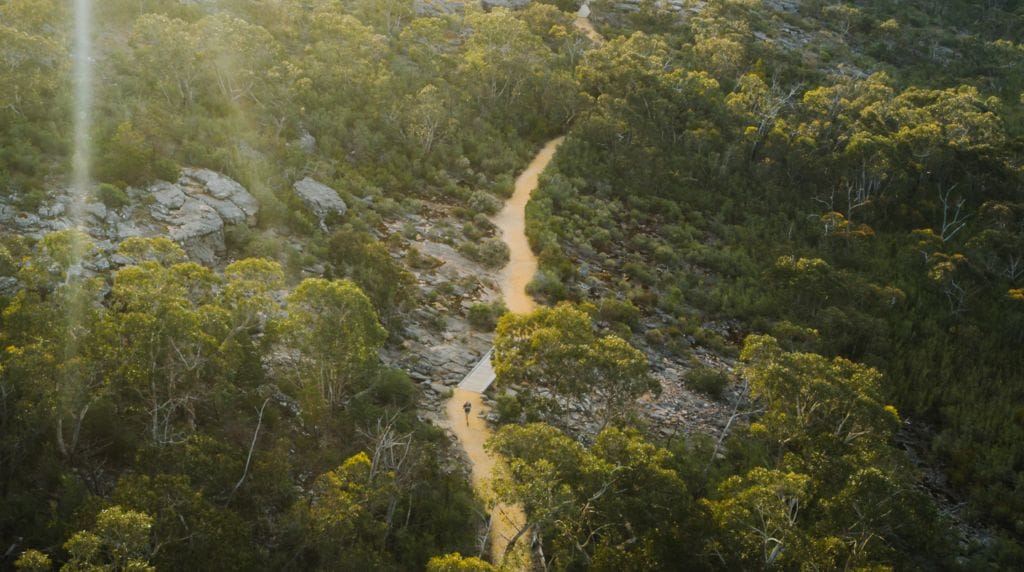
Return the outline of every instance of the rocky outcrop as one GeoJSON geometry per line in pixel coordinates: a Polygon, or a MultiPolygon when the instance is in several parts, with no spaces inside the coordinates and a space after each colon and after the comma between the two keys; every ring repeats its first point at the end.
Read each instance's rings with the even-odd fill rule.
{"type": "Polygon", "coordinates": [[[0,231],[25,236],[29,238],[38,239],[48,233],[73,228],[74,226],[66,214],[71,203],[70,198],[65,202],[58,202],[51,205],[44,205],[35,212],[26,212],[17,208],[14,204],[9,204],[0,197],[0,231]]]}
{"type": "Polygon", "coordinates": [[[164,182],[160,182],[148,188],[155,200],[149,211],[153,219],[166,223],[168,236],[183,247],[192,259],[211,266],[224,251],[224,221],[215,209],[202,201],[186,194],[181,186],[164,182]]]}
{"type": "Polygon", "coordinates": [[[465,9],[465,2],[458,0],[414,0],[413,4],[415,13],[419,17],[432,17],[463,13],[465,9]]]}
{"type": "Polygon", "coordinates": [[[255,224],[259,209],[258,202],[242,185],[222,174],[206,169],[196,169],[184,168],[182,177],[179,181],[186,193],[214,209],[223,221],[228,224],[237,224],[246,223],[250,225],[255,224]]]}
{"type": "MultiPolygon", "coordinates": [[[[695,11],[703,7],[703,3],[697,3],[697,6],[689,5],[683,0],[657,0],[654,4],[655,9],[659,11],[678,13],[686,11],[695,11]]],[[[620,0],[611,5],[613,9],[620,12],[639,12],[643,6],[643,0],[620,0]]]]}
{"type": "Polygon", "coordinates": [[[177,183],[157,182],[146,190],[155,199],[150,208],[150,214],[153,219],[167,224],[166,234],[183,247],[191,259],[206,265],[214,265],[225,250],[224,237],[224,224],[254,224],[258,213],[258,202],[245,188],[235,181],[219,173],[204,169],[185,169],[177,183]]]}
{"type": "Polygon", "coordinates": [[[525,7],[529,4],[531,0],[482,0],[481,5],[487,10],[498,7],[513,9],[520,9],[525,7]]]}
{"type": "Polygon", "coordinates": [[[309,177],[293,183],[293,187],[299,197],[308,209],[318,218],[321,228],[326,231],[326,218],[332,214],[345,215],[348,207],[335,190],[309,177]]]}
{"type": "Polygon", "coordinates": [[[181,245],[193,260],[213,267],[225,252],[224,233],[225,225],[255,224],[259,210],[258,201],[238,182],[220,173],[204,169],[185,168],[177,182],[159,181],[143,189],[127,189],[132,202],[122,209],[111,209],[98,202],[82,201],[66,191],[54,193],[54,199],[33,212],[25,212],[0,198],[0,232],[10,232],[35,239],[55,231],[80,228],[93,238],[103,253],[95,263],[93,270],[100,271],[122,263],[114,252],[121,241],[131,237],[167,236],[181,245]]]}

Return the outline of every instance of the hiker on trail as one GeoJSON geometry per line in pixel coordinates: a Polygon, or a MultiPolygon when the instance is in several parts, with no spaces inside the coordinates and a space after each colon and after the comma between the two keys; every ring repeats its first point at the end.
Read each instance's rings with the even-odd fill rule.
{"type": "Polygon", "coordinates": [[[471,402],[467,401],[463,404],[463,409],[465,413],[467,427],[469,424],[469,415],[472,408],[471,402]]]}

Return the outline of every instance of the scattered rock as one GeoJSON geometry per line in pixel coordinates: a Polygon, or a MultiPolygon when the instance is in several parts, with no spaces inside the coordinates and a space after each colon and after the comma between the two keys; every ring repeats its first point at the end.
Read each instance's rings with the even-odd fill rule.
{"type": "Polygon", "coordinates": [[[798,12],[800,5],[799,0],[765,0],[765,4],[769,7],[777,11],[790,13],[794,13],[798,12]]]}
{"type": "Polygon", "coordinates": [[[215,210],[225,223],[232,224],[246,223],[251,225],[255,223],[259,208],[257,200],[239,183],[222,174],[206,169],[184,168],[179,183],[189,195],[200,200],[215,210]]]}
{"type": "Polygon", "coordinates": [[[112,265],[120,267],[121,266],[126,266],[134,263],[133,259],[127,257],[120,254],[116,254],[111,255],[109,259],[112,265]]]}
{"type": "Polygon", "coordinates": [[[146,231],[141,228],[132,221],[130,220],[126,220],[128,221],[116,222],[112,234],[112,238],[122,241],[128,238],[147,236],[146,231]]]}
{"type": "Polygon", "coordinates": [[[292,144],[300,149],[307,154],[311,154],[315,152],[317,147],[317,140],[312,134],[303,129],[299,136],[292,144]]]}
{"type": "MultiPolygon", "coordinates": [[[[149,213],[153,219],[168,224],[167,234],[184,248],[191,259],[206,265],[215,265],[225,251],[224,224],[255,224],[259,209],[257,200],[239,183],[222,174],[206,169],[183,168],[179,181],[175,184],[162,181],[153,184],[146,191],[155,199],[149,213]]],[[[149,232],[132,223],[117,226],[116,236],[124,238],[131,236],[151,236],[149,232]]]]}
{"type": "Polygon", "coordinates": [[[6,204],[0,203],[0,223],[8,224],[13,223],[18,211],[12,206],[6,204]]]}
{"type": "Polygon", "coordinates": [[[306,206],[319,220],[321,228],[326,231],[325,219],[329,215],[335,213],[343,216],[347,211],[347,206],[335,190],[309,177],[293,183],[293,187],[301,200],[306,206]]]}
{"type": "Polygon", "coordinates": [[[21,231],[26,231],[39,226],[41,221],[40,217],[34,214],[24,213],[20,213],[13,219],[16,225],[21,231]]]}
{"type": "Polygon", "coordinates": [[[170,238],[181,245],[191,259],[206,265],[214,265],[225,250],[223,227],[225,223],[212,207],[199,201],[187,201],[178,209],[165,214],[153,211],[153,217],[173,225],[168,232],[170,238]]]}
{"type": "Polygon", "coordinates": [[[64,214],[65,210],[65,204],[58,202],[50,206],[42,206],[38,208],[38,213],[41,218],[55,218],[64,214]]]}
{"type": "Polygon", "coordinates": [[[530,0],[482,0],[481,5],[487,10],[495,8],[520,9],[525,7],[530,4],[530,0]]]}
{"type": "MultiPolygon", "coordinates": [[[[104,204],[99,202],[88,202],[83,207],[83,211],[98,221],[104,221],[108,215],[108,210],[104,204]]],[[[57,203],[62,207],[64,206],[57,203]]]]}
{"type": "Polygon", "coordinates": [[[99,272],[130,262],[119,259],[115,254],[118,244],[127,238],[167,236],[179,243],[193,260],[210,266],[217,265],[225,250],[224,229],[226,224],[255,224],[259,210],[258,201],[239,183],[222,174],[210,170],[185,168],[178,182],[157,181],[144,189],[127,189],[133,202],[116,211],[99,202],[82,202],[67,191],[50,191],[53,200],[32,213],[21,212],[17,207],[0,200],[0,233],[11,232],[34,239],[40,239],[47,233],[79,227],[92,237],[101,253],[100,257],[87,265],[87,271],[99,272]]]}
{"type": "Polygon", "coordinates": [[[159,209],[174,210],[181,208],[184,204],[187,197],[181,188],[174,184],[163,181],[158,181],[149,187],[148,190],[156,201],[152,208],[155,212],[159,209]]]}
{"type": "Polygon", "coordinates": [[[450,391],[448,387],[442,384],[434,382],[430,382],[426,385],[433,391],[439,395],[446,395],[450,391]]]}

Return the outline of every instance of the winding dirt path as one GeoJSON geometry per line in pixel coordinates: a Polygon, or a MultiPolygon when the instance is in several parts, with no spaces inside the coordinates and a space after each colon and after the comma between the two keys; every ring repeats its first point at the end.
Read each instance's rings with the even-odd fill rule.
{"type": "Polygon", "coordinates": [[[530,246],[525,233],[525,207],[538,183],[539,175],[551,161],[559,144],[563,141],[563,136],[550,141],[544,146],[518,178],[515,183],[514,192],[501,211],[491,219],[498,229],[502,239],[509,247],[509,261],[499,274],[499,281],[505,303],[511,313],[528,313],[536,309],[536,304],[531,296],[526,293],[526,287],[538,270],[538,261],[530,246]]]}
{"type": "MultiPolygon", "coordinates": [[[[446,405],[446,411],[452,432],[456,435],[470,462],[472,484],[478,496],[485,500],[491,508],[491,525],[488,539],[490,552],[495,563],[500,563],[509,542],[525,523],[525,515],[518,505],[492,504],[493,495],[491,491],[490,482],[492,471],[497,461],[483,446],[492,433],[485,419],[481,416],[490,410],[482,401],[482,394],[459,389],[455,389],[451,398],[446,405]],[[463,411],[463,405],[466,401],[472,404],[472,411],[468,417],[468,423],[463,411]]],[[[502,569],[515,569],[519,568],[506,565],[502,569]]]]}
{"type": "MultiPolygon", "coordinates": [[[[547,143],[516,180],[514,192],[501,211],[492,218],[510,252],[510,261],[500,272],[499,279],[504,300],[510,311],[520,313],[531,312],[537,305],[526,292],[526,286],[537,271],[537,259],[530,248],[525,232],[525,207],[538,183],[539,175],[550,162],[564,137],[560,137],[547,143]]],[[[493,498],[490,486],[490,477],[497,460],[485,450],[484,445],[492,433],[483,417],[489,410],[483,402],[481,394],[456,388],[445,406],[449,427],[458,439],[470,462],[472,482],[477,494],[488,502],[493,498]],[[462,405],[468,401],[472,408],[468,418],[464,413],[462,405]]],[[[525,516],[520,506],[495,504],[491,514],[490,550],[494,561],[500,561],[510,540],[525,525],[525,516]]],[[[526,569],[527,566],[505,563],[504,569],[526,569]]]]}
{"type": "MultiPolygon", "coordinates": [[[[516,180],[513,194],[500,212],[491,219],[509,249],[510,260],[498,275],[503,298],[510,312],[527,313],[535,309],[536,303],[526,292],[526,286],[537,272],[538,263],[525,234],[525,207],[538,184],[539,176],[550,162],[565,137],[559,137],[547,142],[516,180]]],[[[490,479],[496,460],[483,446],[492,433],[484,418],[489,410],[483,402],[481,394],[456,388],[445,407],[450,428],[465,451],[470,463],[472,483],[478,495],[490,503],[492,497],[490,479]],[[472,412],[466,417],[462,404],[469,402],[472,412]]],[[[504,569],[529,569],[527,561],[500,562],[509,542],[525,524],[525,515],[521,507],[514,505],[495,504],[491,513],[490,550],[492,557],[504,569]]],[[[589,7],[586,2],[577,15],[575,25],[596,44],[602,44],[604,39],[594,28],[589,19],[589,7]]]]}

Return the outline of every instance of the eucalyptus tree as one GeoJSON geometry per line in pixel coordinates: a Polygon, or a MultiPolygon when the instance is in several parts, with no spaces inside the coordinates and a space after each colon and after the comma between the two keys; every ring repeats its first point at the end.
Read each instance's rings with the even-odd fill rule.
{"type": "Polygon", "coordinates": [[[660,392],[660,384],[649,375],[646,355],[616,335],[597,336],[588,314],[568,304],[562,304],[554,308],[541,308],[528,315],[506,314],[498,323],[495,342],[494,365],[499,386],[520,384],[533,390],[545,390],[551,395],[550,399],[532,398],[540,407],[549,411],[553,421],[565,422],[560,418],[572,400],[586,399],[595,404],[594,411],[585,412],[603,428],[610,423],[626,421],[636,399],[647,392],[660,392]]]}
{"type": "Polygon", "coordinates": [[[285,346],[293,355],[290,367],[293,382],[301,394],[309,415],[315,417],[343,408],[357,392],[367,388],[381,369],[378,353],[387,336],[368,297],[352,281],[309,278],[300,283],[288,296],[286,302],[287,315],[276,324],[285,346]]]}

